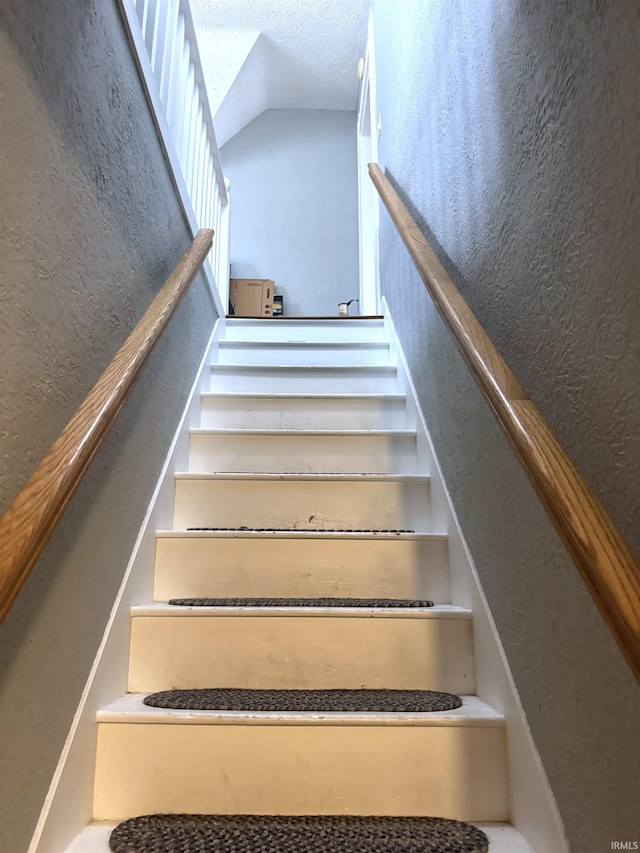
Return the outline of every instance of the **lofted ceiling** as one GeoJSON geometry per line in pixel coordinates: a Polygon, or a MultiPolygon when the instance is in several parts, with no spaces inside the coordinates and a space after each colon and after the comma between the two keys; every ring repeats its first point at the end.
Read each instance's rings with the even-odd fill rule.
{"type": "Polygon", "coordinates": [[[278,108],[353,110],[357,107],[358,85],[357,69],[359,57],[364,56],[369,0],[191,0],[200,53],[219,146],[223,144],[264,110],[278,108]]]}

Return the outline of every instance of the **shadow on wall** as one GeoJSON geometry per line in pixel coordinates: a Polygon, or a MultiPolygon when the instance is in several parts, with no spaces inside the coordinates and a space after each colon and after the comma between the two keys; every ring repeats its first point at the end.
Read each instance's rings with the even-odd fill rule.
{"type": "Polygon", "coordinates": [[[116,4],[107,11],[99,0],[76,3],[51,4],[44,0],[33,0],[26,15],[23,4],[3,2],[0,12],[0,27],[11,44],[27,78],[39,94],[39,108],[45,111],[87,182],[94,190],[98,210],[108,213],[105,226],[117,228],[119,240],[130,249],[131,256],[151,272],[152,282],[163,281],[177,259],[167,261],[168,254],[146,245],[145,235],[152,234],[156,226],[169,227],[172,218],[163,200],[175,194],[165,169],[140,169],[138,163],[164,157],[149,112],[139,108],[145,96],[131,52],[123,54],[119,45],[126,35],[116,4]],[[149,197],[157,199],[158,205],[150,206],[143,202],[149,197]],[[64,45],[64,52],[54,49],[58,45],[64,45]]]}

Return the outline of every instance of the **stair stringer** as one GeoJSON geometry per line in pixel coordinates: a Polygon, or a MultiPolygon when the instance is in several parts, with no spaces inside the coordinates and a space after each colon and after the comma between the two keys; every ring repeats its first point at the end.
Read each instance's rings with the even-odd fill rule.
{"type": "Polygon", "coordinates": [[[430,476],[433,531],[448,536],[451,600],[473,611],[473,635],[477,696],[504,715],[506,725],[511,823],[535,850],[570,853],[559,811],[526,719],[502,644],[469,549],[461,530],[452,500],[439,465],[411,375],[386,301],[383,297],[385,323],[391,346],[391,361],[398,366],[398,385],[407,395],[407,425],[416,429],[418,467],[430,476]]]}
{"type": "Polygon", "coordinates": [[[171,525],[174,511],[174,478],[176,473],[187,468],[190,429],[200,425],[201,395],[209,386],[211,363],[217,361],[218,342],[223,334],[225,321],[223,317],[216,321],[205,350],[141,527],[102,639],[79,703],[27,853],[58,853],[66,848],[92,819],[96,748],[96,714],[101,707],[127,691],[132,605],[153,602],[156,540],[156,530],[171,525]]]}

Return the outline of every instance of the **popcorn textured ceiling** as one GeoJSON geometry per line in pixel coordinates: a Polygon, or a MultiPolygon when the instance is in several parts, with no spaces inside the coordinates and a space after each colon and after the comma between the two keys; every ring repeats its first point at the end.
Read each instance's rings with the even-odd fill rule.
{"type": "Polygon", "coordinates": [[[359,82],[357,76],[358,59],[364,54],[369,0],[192,0],[192,7],[211,107],[214,113],[218,141],[221,146],[246,124],[266,109],[289,108],[356,110],[359,82]]]}

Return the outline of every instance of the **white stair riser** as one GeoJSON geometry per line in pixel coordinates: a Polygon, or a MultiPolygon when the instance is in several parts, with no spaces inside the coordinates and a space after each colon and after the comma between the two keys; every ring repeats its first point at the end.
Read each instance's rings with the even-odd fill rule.
{"type": "Polygon", "coordinates": [[[430,503],[428,480],[404,481],[346,480],[280,480],[180,478],[176,477],[174,528],[181,530],[196,527],[241,528],[382,530],[405,529],[429,532],[430,503]]]}
{"type": "Polygon", "coordinates": [[[266,397],[262,398],[204,395],[202,399],[201,426],[205,428],[303,429],[403,429],[406,423],[405,399],[374,397],[350,398],[306,398],[266,397]]]}
{"type": "Polygon", "coordinates": [[[306,473],[384,473],[415,474],[417,470],[415,434],[403,435],[286,435],[235,434],[227,435],[210,435],[193,433],[190,438],[189,472],[306,473]]]}
{"type": "Polygon", "coordinates": [[[363,320],[340,320],[336,318],[335,322],[310,320],[304,321],[284,320],[286,321],[226,320],[224,339],[236,341],[264,341],[268,342],[279,341],[351,341],[360,340],[366,342],[387,342],[388,338],[382,320],[367,321],[363,320]]]}
{"type": "Polygon", "coordinates": [[[267,344],[236,341],[221,341],[219,345],[218,360],[220,364],[318,365],[388,365],[390,361],[390,349],[388,344],[382,343],[373,344],[337,342],[329,346],[325,344],[309,342],[271,342],[267,344]]]}
{"type": "Polygon", "coordinates": [[[277,538],[159,538],[157,542],[155,596],[160,601],[182,597],[360,597],[432,599],[435,603],[449,603],[448,548],[444,540],[375,540],[366,539],[344,540],[331,538],[287,539],[277,538]]]}
{"type": "Polygon", "coordinates": [[[371,617],[367,615],[205,615],[202,611],[197,615],[133,615],[132,622],[129,692],[143,692],[179,688],[227,687],[312,689],[345,688],[431,689],[470,694],[474,692],[471,620],[466,618],[432,617],[371,617]]]}
{"type": "Polygon", "coordinates": [[[346,367],[341,370],[325,367],[307,367],[297,368],[293,366],[285,368],[274,366],[259,367],[251,366],[216,365],[211,368],[211,391],[235,391],[264,392],[267,388],[270,392],[307,393],[394,393],[397,389],[397,376],[395,370],[381,367],[346,367]]]}
{"type": "Polygon", "coordinates": [[[153,813],[430,815],[469,821],[496,821],[508,819],[505,734],[502,727],[397,727],[279,726],[99,724],[94,812],[97,820],[120,820],[136,814],[153,813]]]}

